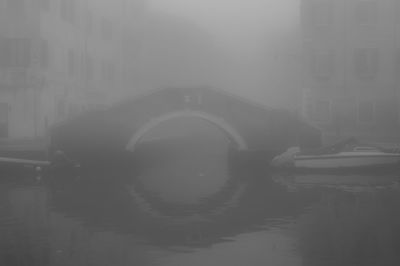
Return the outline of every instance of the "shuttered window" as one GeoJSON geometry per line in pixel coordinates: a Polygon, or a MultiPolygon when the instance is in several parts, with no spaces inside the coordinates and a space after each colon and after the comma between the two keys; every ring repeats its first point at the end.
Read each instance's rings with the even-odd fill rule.
{"type": "Polygon", "coordinates": [[[14,14],[23,14],[25,11],[25,0],[7,0],[6,2],[6,6],[8,10],[14,14]]]}
{"type": "Polygon", "coordinates": [[[330,78],[334,72],[334,55],[333,51],[324,51],[314,50],[311,54],[311,67],[312,73],[314,78],[318,80],[326,80],[330,78]]]}
{"type": "Polygon", "coordinates": [[[76,8],[75,0],[61,0],[60,5],[60,17],[66,21],[73,23],[75,19],[76,13],[74,12],[76,12],[75,8],[76,8]]]}
{"type": "Polygon", "coordinates": [[[356,76],[361,79],[373,79],[377,76],[378,72],[379,57],[377,48],[356,48],[354,51],[354,68],[356,76]]]}
{"type": "Polygon", "coordinates": [[[75,75],[76,71],[76,56],[75,52],[71,49],[70,50],[69,48],[67,58],[68,70],[68,74],[71,78],[72,77],[75,75]]]}
{"type": "Polygon", "coordinates": [[[329,101],[323,100],[317,100],[315,103],[314,113],[314,117],[315,121],[322,122],[329,122],[331,118],[331,105],[329,101]]]}
{"type": "Polygon", "coordinates": [[[104,17],[101,21],[101,31],[102,37],[104,40],[108,40],[112,39],[113,29],[113,25],[111,21],[105,18],[104,17]]]}
{"type": "Polygon", "coordinates": [[[8,103],[1,103],[0,101],[0,138],[4,138],[8,137],[8,117],[9,107],[8,103]]]}
{"type": "Polygon", "coordinates": [[[315,26],[330,26],[333,24],[334,16],[334,7],[332,1],[324,0],[319,0],[317,1],[313,1],[313,3],[311,7],[311,21],[314,27],[315,26]]]}
{"type": "Polygon", "coordinates": [[[26,38],[0,38],[0,67],[27,67],[30,65],[31,57],[31,50],[30,39],[26,38]]]}
{"type": "Polygon", "coordinates": [[[373,25],[377,23],[378,19],[378,6],[376,1],[370,0],[360,0],[356,3],[355,10],[355,16],[354,16],[357,23],[361,25],[373,25]]]}
{"type": "Polygon", "coordinates": [[[363,102],[359,102],[358,105],[358,121],[362,123],[370,123],[374,121],[374,106],[373,102],[370,102],[367,101],[363,102]]]}
{"type": "Polygon", "coordinates": [[[40,2],[40,7],[44,10],[49,10],[50,8],[50,0],[39,0],[40,2]]]}
{"type": "Polygon", "coordinates": [[[47,40],[42,40],[40,46],[40,65],[43,69],[47,69],[49,66],[50,56],[49,45],[47,40]]]}
{"type": "Polygon", "coordinates": [[[85,58],[85,65],[86,79],[89,81],[93,79],[94,77],[94,66],[92,57],[90,55],[86,55],[85,58]]]}

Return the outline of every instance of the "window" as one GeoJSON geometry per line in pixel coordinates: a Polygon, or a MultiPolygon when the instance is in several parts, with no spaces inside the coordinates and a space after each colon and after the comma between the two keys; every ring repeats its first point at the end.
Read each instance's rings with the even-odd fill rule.
{"type": "Polygon", "coordinates": [[[361,79],[373,79],[377,76],[378,72],[378,49],[376,48],[356,48],[354,52],[354,68],[356,76],[360,78],[361,79]]]}
{"type": "Polygon", "coordinates": [[[60,14],[62,19],[64,19],[64,20],[72,23],[74,21],[75,17],[75,0],[61,0],[60,5],[60,14]]]}
{"type": "Polygon", "coordinates": [[[395,74],[397,79],[400,80],[400,48],[397,48],[396,50],[395,63],[394,61],[395,65],[395,70],[394,74],[395,74]]]}
{"type": "Polygon", "coordinates": [[[58,118],[60,119],[64,118],[66,109],[66,103],[64,98],[62,99],[57,100],[57,108],[56,106],[57,114],[58,118]]]}
{"type": "Polygon", "coordinates": [[[49,65],[50,56],[49,53],[49,48],[48,41],[46,40],[42,40],[40,46],[40,65],[43,69],[47,69],[49,65]]]}
{"type": "Polygon", "coordinates": [[[367,102],[359,102],[358,105],[358,121],[362,123],[369,123],[373,122],[374,118],[374,106],[373,102],[369,102],[365,101],[367,102]]]}
{"type": "Polygon", "coordinates": [[[85,30],[87,34],[91,34],[93,30],[93,16],[91,12],[91,11],[88,10],[86,13],[85,22],[85,30]]]}
{"type": "Polygon", "coordinates": [[[305,118],[310,119],[312,118],[313,112],[313,107],[312,90],[310,89],[303,89],[302,92],[302,113],[305,118]]]}
{"type": "Polygon", "coordinates": [[[115,81],[115,65],[113,63],[109,62],[103,62],[102,71],[103,79],[106,81],[111,82],[111,83],[115,81]]]}
{"type": "Polygon", "coordinates": [[[76,69],[75,71],[76,63],[76,57],[75,53],[71,48],[70,50],[69,48],[67,58],[68,70],[68,74],[71,78],[72,77],[75,75],[76,69]]]}
{"type": "Polygon", "coordinates": [[[8,120],[9,104],[7,103],[0,103],[0,138],[4,138],[8,137],[8,120]]]}
{"type": "Polygon", "coordinates": [[[50,0],[39,0],[40,2],[40,7],[44,10],[49,10],[50,8],[50,0]]]}
{"type": "Polygon", "coordinates": [[[314,116],[315,120],[321,122],[326,122],[330,120],[331,116],[331,109],[330,102],[325,100],[317,100],[315,103],[314,116]]]}
{"type": "Polygon", "coordinates": [[[110,62],[108,69],[108,79],[111,80],[109,81],[113,83],[115,80],[115,65],[111,63],[110,62]]]}
{"type": "Polygon", "coordinates": [[[107,71],[108,65],[106,61],[105,60],[102,64],[102,76],[103,80],[107,81],[107,71]]]}
{"type": "Polygon", "coordinates": [[[377,2],[372,0],[359,0],[356,5],[355,10],[355,21],[361,25],[373,25],[377,23],[378,15],[378,9],[377,2]]]}
{"type": "Polygon", "coordinates": [[[395,1],[396,4],[395,9],[395,15],[396,23],[400,23],[400,1],[395,1]]]}
{"type": "Polygon", "coordinates": [[[70,0],[68,1],[69,3],[69,10],[70,22],[73,22],[75,19],[77,14],[76,11],[76,0],[70,0]]]}
{"type": "Polygon", "coordinates": [[[0,66],[5,67],[28,67],[30,64],[31,56],[31,52],[30,39],[26,38],[4,38],[0,40],[0,66]]]}
{"type": "Polygon", "coordinates": [[[331,51],[317,51],[313,50],[311,56],[311,68],[313,77],[318,80],[321,81],[329,79],[332,75],[334,71],[334,53],[331,51]]]}
{"type": "Polygon", "coordinates": [[[86,76],[87,80],[92,80],[94,75],[94,69],[93,60],[91,56],[90,55],[86,55],[85,60],[85,68],[86,76]]]}
{"type": "Polygon", "coordinates": [[[329,26],[333,24],[334,12],[333,5],[332,1],[324,0],[318,0],[313,2],[313,4],[311,8],[311,23],[315,26],[329,26]]]}
{"type": "Polygon", "coordinates": [[[62,19],[67,20],[68,14],[68,0],[61,0],[60,3],[60,12],[61,18],[64,18],[62,19]]]}
{"type": "Polygon", "coordinates": [[[112,22],[105,18],[104,17],[101,21],[101,30],[102,38],[105,40],[110,40],[112,37],[113,28],[112,26],[112,22]]]}
{"type": "Polygon", "coordinates": [[[20,14],[24,13],[25,9],[25,0],[7,0],[6,5],[8,10],[15,14],[20,14]]]}

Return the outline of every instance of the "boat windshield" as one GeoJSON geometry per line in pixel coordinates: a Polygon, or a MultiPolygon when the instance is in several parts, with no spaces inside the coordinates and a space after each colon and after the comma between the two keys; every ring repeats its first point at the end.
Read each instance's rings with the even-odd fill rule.
{"type": "Polygon", "coordinates": [[[318,149],[314,150],[303,151],[302,154],[307,155],[313,155],[330,154],[334,154],[342,151],[347,149],[349,147],[354,147],[354,145],[359,144],[356,139],[352,137],[352,138],[345,139],[338,142],[329,146],[322,147],[318,149]]]}
{"type": "Polygon", "coordinates": [[[357,151],[379,151],[379,150],[373,147],[369,147],[363,146],[365,147],[356,147],[352,150],[357,151]]]}

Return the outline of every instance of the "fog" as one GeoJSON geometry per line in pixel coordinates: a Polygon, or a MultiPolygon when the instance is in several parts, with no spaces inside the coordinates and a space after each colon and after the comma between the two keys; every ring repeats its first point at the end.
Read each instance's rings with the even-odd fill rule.
{"type": "Polygon", "coordinates": [[[8,1],[0,7],[1,26],[0,31],[0,85],[5,88],[0,91],[3,135],[18,138],[43,136],[49,126],[89,109],[108,106],[129,97],[155,89],[172,88],[214,88],[237,94],[243,98],[269,107],[282,109],[299,114],[316,124],[338,129],[354,125],[361,121],[383,121],[390,127],[398,122],[398,99],[399,37],[397,32],[399,5],[390,0],[385,0],[381,7],[376,3],[352,3],[345,7],[336,1],[280,0],[108,0],[62,1],[58,4],[48,0],[40,0],[37,5],[27,4],[35,1],[8,1]]]}
{"type": "Polygon", "coordinates": [[[400,265],[400,30],[400,0],[0,0],[0,266],[28,265],[133,265],[144,266],[189,265],[248,266],[259,265],[317,266],[340,265],[400,265]]]}
{"type": "Polygon", "coordinates": [[[216,1],[208,0],[203,1],[197,0],[151,0],[151,8],[176,15],[185,17],[196,22],[214,34],[229,47],[252,45],[261,37],[273,32],[281,32],[295,27],[298,23],[298,0],[288,0],[284,1],[272,0],[251,0],[247,1],[237,0],[214,0],[216,1]]]}
{"type": "Polygon", "coordinates": [[[127,0],[109,1],[105,0],[65,1],[57,2],[42,0],[35,5],[12,0],[2,4],[0,10],[2,26],[0,30],[1,86],[18,89],[1,90],[2,110],[8,110],[8,106],[14,107],[8,111],[2,111],[3,135],[19,138],[44,136],[49,126],[89,109],[109,106],[128,97],[154,89],[171,88],[213,88],[227,91],[264,105],[294,111],[299,110],[300,63],[292,58],[300,57],[299,14],[299,0],[253,0],[249,1],[207,0],[127,0]]]}
{"type": "Polygon", "coordinates": [[[139,88],[176,86],[199,87],[203,86],[219,88],[233,92],[266,105],[280,107],[292,105],[290,96],[295,82],[298,86],[297,73],[293,73],[292,84],[288,84],[283,88],[281,82],[288,79],[284,77],[296,70],[291,66],[283,66],[276,61],[279,56],[287,57],[298,48],[289,47],[285,50],[275,50],[281,43],[297,36],[298,26],[298,4],[296,0],[282,1],[273,0],[265,1],[256,0],[246,1],[234,1],[220,0],[216,1],[182,0],[154,0],[150,2],[148,16],[141,31],[143,35],[139,38],[141,43],[137,58],[139,67],[136,71],[137,77],[135,81],[139,88]]]}

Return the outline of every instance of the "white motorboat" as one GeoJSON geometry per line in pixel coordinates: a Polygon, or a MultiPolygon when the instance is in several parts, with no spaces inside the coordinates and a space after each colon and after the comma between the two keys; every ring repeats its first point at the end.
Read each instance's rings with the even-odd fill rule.
{"type": "Polygon", "coordinates": [[[384,166],[400,164],[400,153],[386,152],[373,147],[363,146],[355,146],[352,150],[346,151],[341,151],[336,153],[320,154],[304,154],[298,153],[293,156],[293,163],[295,168],[320,169],[327,169],[350,168],[367,167],[384,166]]]}
{"type": "Polygon", "coordinates": [[[275,157],[271,163],[274,166],[280,168],[289,168],[313,170],[334,169],[362,169],[379,168],[376,166],[382,166],[387,169],[391,166],[400,167],[400,149],[393,149],[381,148],[368,144],[362,144],[353,138],[348,138],[332,145],[309,151],[303,151],[298,147],[292,147],[282,154],[275,157]]]}

